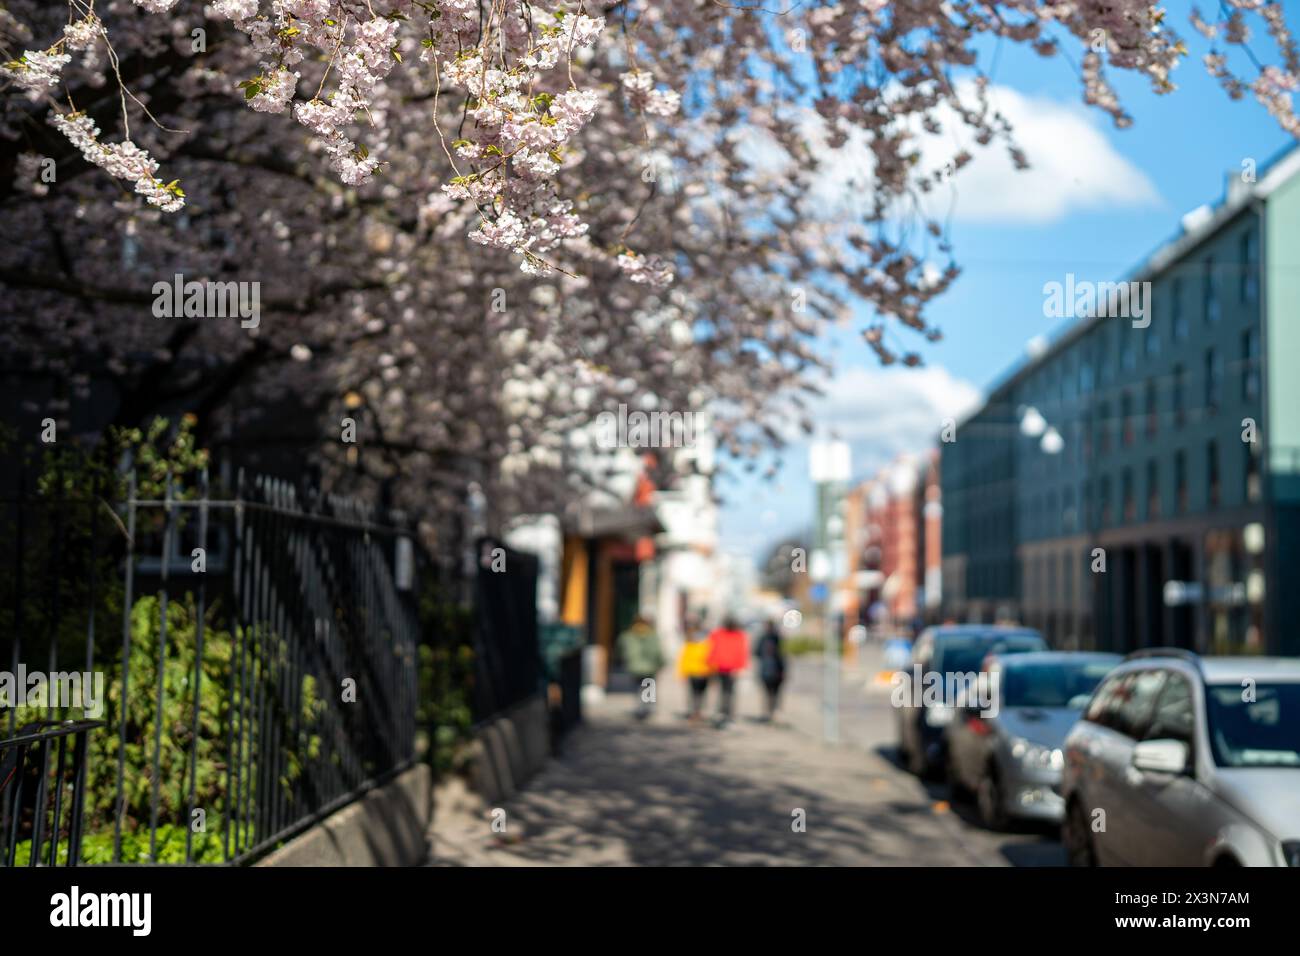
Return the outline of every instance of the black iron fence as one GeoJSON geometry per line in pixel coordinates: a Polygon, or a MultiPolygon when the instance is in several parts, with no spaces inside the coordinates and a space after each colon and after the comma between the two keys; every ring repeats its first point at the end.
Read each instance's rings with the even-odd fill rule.
{"type": "Polygon", "coordinates": [[[134,468],[125,482],[99,471],[70,482],[61,467],[6,476],[0,527],[0,663],[0,698],[0,865],[120,862],[240,862],[259,855],[408,766],[415,756],[418,620],[413,592],[414,546],[400,522],[357,503],[314,494],[273,479],[240,477],[215,494],[205,474],[156,476],[147,493],[138,488],[134,468]]]}
{"type": "Polygon", "coordinates": [[[508,548],[499,539],[483,538],[478,543],[478,557],[475,581],[475,604],[477,611],[475,638],[475,675],[473,701],[474,720],[480,723],[540,692],[545,687],[536,610],[536,597],[539,562],[535,556],[508,548]]]}
{"type": "Polygon", "coordinates": [[[43,862],[51,866],[80,858],[81,825],[85,791],[85,764],[88,732],[103,726],[102,721],[35,721],[20,728],[15,735],[0,741],[0,789],[3,793],[4,852],[0,865],[14,867],[20,832],[28,832],[26,863],[31,866],[43,862]],[[65,802],[67,809],[67,844],[60,855],[65,802]]]}

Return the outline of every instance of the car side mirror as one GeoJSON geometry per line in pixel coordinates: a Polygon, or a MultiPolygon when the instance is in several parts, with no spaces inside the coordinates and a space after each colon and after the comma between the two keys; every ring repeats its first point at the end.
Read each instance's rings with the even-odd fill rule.
{"type": "Polygon", "coordinates": [[[1171,774],[1183,774],[1188,770],[1189,748],[1185,742],[1172,739],[1160,739],[1139,742],[1135,745],[1131,762],[1138,770],[1171,774]]]}

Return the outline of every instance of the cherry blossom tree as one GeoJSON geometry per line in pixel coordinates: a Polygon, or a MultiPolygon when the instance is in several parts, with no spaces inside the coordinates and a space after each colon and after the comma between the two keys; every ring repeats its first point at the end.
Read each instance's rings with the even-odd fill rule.
{"type": "MultiPolygon", "coordinates": [[[[985,39],[1020,43],[1077,68],[1083,98],[1124,126],[1130,121],[1107,79],[1115,71],[1137,72],[1163,93],[1188,49],[1160,8],[1133,0],[834,2],[771,5],[713,0],[213,0],[1,0],[0,14],[0,225],[16,241],[0,252],[6,306],[0,348],[57,385],[30,401],[65,413],[106,383],[116,397],[101,424],[131,424],[170,406],[195,411],[205,440],[293,448],[324,462],[336,486],[385,484],[406,507],[456,508],[473,479],[504,514],[548,508],[599,476],[577,474],[568,436],[611,406],[710,410],[724,449],[751,458],[803,421],[810,372],[824,366],[815,339],[827,324],[865,313],[864,340],[883,362],[920,363],[925,339],[939,337],[925,310],[960,274],[944,226],[927,212],[926,196],[973,159],[964,149],[938,169],[921,162],[921,140],[958,122],[979,148],[998,146],[1026,165],[1008,122],[992,107],[978,50],[985,39]],[[262,318],[254,325],[204,315],[157,317],[154,284],[177,275],[209,282],[259,283],[262,318]],[[824,208],[817,182],[851,139],[869,155],[867,202],[849,214],[824,208]],[[337,440],[343,418],[359,423],[356,443],[337,440]]],[[[1292,134],[1300,129],[1291,104],[1300,64],[1279,3],[1223,0],[1215,17],[1192,16],[1207,48],[1205,65],[1234,99],[1252,95],[1292,134]]]]}

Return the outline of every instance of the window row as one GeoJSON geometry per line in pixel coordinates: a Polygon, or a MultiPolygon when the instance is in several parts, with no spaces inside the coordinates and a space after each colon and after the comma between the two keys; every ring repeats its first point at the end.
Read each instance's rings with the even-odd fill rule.
{"type": "MultiPolygon", "coordinates": [[[[1186,514],[1190,512],[1189,453],[1181,448],[1171,457],[1172,481],[1163,491],[1160,462],[1154,458],[1148,460],[1140,476],[1131,468],[1122,469],[1115,480],[1109,475],[1083,482],[1077,501],[1074,487],[1067,486],[1058,493],[1053,489],[1029,498],[1023,510],[1025,537],[1032,538],[1077,533],[1091,528],[1111,526],[1186,514]]],[[[1214,509],[1224,504],[1222,481],[1224,453],[1218,441],[1211,440],[1199,451],[1200,465],[1203,469],[1203,508],[1214,509]]],[[[1244,502],[1254,503],[1260,500],[1262,492],[1259,444],[1243,441],[1239,458],[1244,502]]]]}

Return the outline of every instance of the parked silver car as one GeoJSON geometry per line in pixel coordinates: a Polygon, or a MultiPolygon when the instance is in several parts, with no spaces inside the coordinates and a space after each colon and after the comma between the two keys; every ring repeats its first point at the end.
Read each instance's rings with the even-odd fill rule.
{"type": "Polygon", "coordinates": [[[1099,683],[1122,659],[1119,655],[1099,653],[1036,652],[994,657],[984,669],[995,692],[990,708],[977,702],[964,707],[946,729],[947,776],[955,797],[974,792],[983,824],[992,829],[1003,829],[1013,818],[1061,822],[1065,805],[1057,790],[1061,780],[1063,742],[1099,683]]]}
{"type": "Polygon", "coordinates": [[[1062,792],[1067,805],[1063,837],[1073,865],[1221,865],[1300,866],[1300,660],[1256,657],[1200,658],[1186,651],[1148,650],[1132,655],[1099,686],[1081,719],[1066,738],[1062,792]]]}

